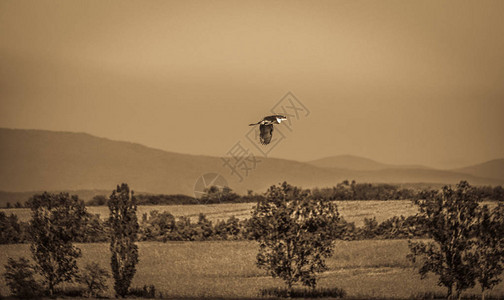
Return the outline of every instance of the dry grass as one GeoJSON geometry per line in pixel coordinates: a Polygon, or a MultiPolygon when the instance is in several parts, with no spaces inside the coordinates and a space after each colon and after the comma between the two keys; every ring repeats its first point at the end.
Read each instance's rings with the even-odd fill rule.
{"type": "MultiPolygon", "coordinates": [[[[271,278],[255,266],[255,257],[257,253],[257,244],[251,241],[221,241],[217,242],[175,242],[163,243],[151,242],[139,243],[140,261],[133,283],[137,287],[153,284],[167,297],[257,297],[260,290],[266,288],[284,287],[280,280],[271,278]]],[[[406,298],[414,294],[429,292],[444,293],[443,289],[437,286],[435,276],[430,276],[425,280],[421,280],[412,266],[405,258],[408,249],[406,240],[369,240],[365,241],[337,241],[334,256],[328,260],[329,271],[321,275],[319,288],[343,288],[349,297],[371,297],[382,298],[387,297],[406,298]]],[[[90,261],[96,261],[103,267],[110,271],[110,256],[108,244],[79,244],[84,256],[79,260],[80,267],[90,261]]],[[[1,245],[0,250],[0,272],[4,272],[4,265],[9,257],[29,256],[29,245],[1,245]]],[[[0,290],[2,295],[8,294],[3,278],[0,281],[0,290]]],[[[500,284],[493,293],[504,293],[504,285],[500,284]]],[[[112,283],[110,279],[108,296],[113,296],[112,283]]],[[[479,289],[474,289],[468,292],[477,294],[479,289]]]]}
{"type": "MultiPolygon", "coordinates": [[[[133,285],[137,287],[153,284],[166,296],[199,298],[204,297],[257,297],[261,289],[284,287],[280,280],[271,278],[255,266],[255,257],[257,253],[257,246],[255,242],[247,241],[220,241],[218,242],[175,242],[163,243],[149,242],[139,243],[140,259],[133,285]]],[[[328,260],[329,271],[320,276],[319,288],[344,288],[348,297],[365,298],[407,298],[412,295],[430,292],[444,293],[444,289],[437,286],[435,276],[430,276],[425,280],[420,280],[417,272],[405,258],[408,251],[407,240],[368,240],[350,242],[342,241],[336,242],[334,256],[328,260]]],[[[410,201],[337,201],[340,213],[348,222],[355,222],[357,226],[362,226],[364,218],[375,217],[380,222],[396,215],[412,215],[416,213],[416,209],[410,201]]],[[[167,211],[177,216],[197,217],[198,213],[205,213],[210,220],[226,219],[233,215],[241,219],[248,218],[254,203],[238,204],[190,205],[156,206],[139,206],[138,211],[139,216],[152,210],[167,211]]],[[[79,266],[84,266],[87,262],[96,261],[110,272],[110,254],[108,244],[79,244],[84,256],[79,261],[79,266]]],[[[9,257],[30,256],[28,245],[0,245],[0,272],[4,273],[4,265],[9,257]]],[[[8,214],[14,213],[23,221],[28,221],[30,217],[30,209],[1,209],[8,214]]],[[[108,216],[108,207],[87,207],[91,213],[98,213],[104,218],[108,216]]],[[[2,277],[0,281],[0,293],[5,296],[8,292],[2,277]]],[[[500,283],[493,293],[504,294],[504,284],[500,283]]],[[[110,278],[108,296],[113,297],[112,282],[110,278]]],[[[478,289],[471,289],[470,293],[479,294],[478,289]]]]}
{"type": "MultiPolygon", "coordinates": [[[[355,222],[356,227],[364,224],[364,218],[371,218],[376,217],[377,221],[381,222],[394,216],[409,216],[417,213],[417,209],[410,200],[391,200],[387,201],[373,200],[349,200],[345,201],[336,201],[340,214],[349,222],[355,222]]],[[[193,221],[197,220],[199,213],[205,214],[209,220],[214,221],[221,220],[225,220],[232,216],[242,219],[249,218],[253,207],[255,203],[227,203],[223,204],[189,205],[165,205],[139,206],[137,214],[140,218],[145,213],[155,210],[162,212],[166,211],[176,216],[183,216],[190,217],[193,221]]],[[[8,215],[12,213],[17,215],[20,221],[28,221],[31,217],[30,209],[26,208],[0,209],[8,215]]],[[[86,209],[93,214],[98,214],[103,218],[107,218],[109,214],[108,206],[91,206],[86,209]]],[[[491,207],[496,206],[496,202],[483,202],[491,207]]]]}
{"type": "MultiPolygon", "coordinates": [[[[364,218],[369,218],[376,217],[379,222],[387,219],[395,215],[401,215],[408,216],[416,213],[416,208],[412,205],[411,201],[405,200],[383,201],[336,201],[341,214],[348,222],[355,222],[357,226],[362,226],[364,218]]],[[[138,206],[138,216],[141,217],[144,213],[148,213],[153,210],[166,211],[176,216],[185,216],[190,217],[196,220],[199,213],[203,213],[207,215],[208,219],[213,221],[227,219],[232,216],[242,219],[249,218],[252,209],[255,203],[239,203],[235,204],[219,204],[197,205],[170,205],[138,206]]],[[[30,210],[25,207],[20,209],[0,209],[7,214],[15,213],[21,221],[28,221],[30,218],[30,210]]],[[[100,207],[86,207],[90,213],[99,214],[103,218],[108,217],[109,211],[105,205],[100,207]]]]}

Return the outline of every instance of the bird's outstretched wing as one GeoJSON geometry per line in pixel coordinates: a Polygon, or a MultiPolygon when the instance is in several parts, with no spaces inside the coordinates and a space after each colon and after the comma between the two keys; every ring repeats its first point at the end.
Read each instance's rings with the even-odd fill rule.
{"type": "Polygon", "coordinates": [[[260,127],[260,140],[261,144],[266,145],[270,143],[272,138],[273,128],[273,124],[265,125],[261,124],[260,127]]]}

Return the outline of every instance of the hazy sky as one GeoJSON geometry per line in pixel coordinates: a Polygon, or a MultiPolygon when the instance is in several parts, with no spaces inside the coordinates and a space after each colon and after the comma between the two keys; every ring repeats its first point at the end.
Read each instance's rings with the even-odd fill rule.
{"type": "Polygon", "coordinates": [[[142,143],[148,146],[176,152],[220,156],[245,137],[251,123],[266,115],[282,96],[290,90],[310,111],[310,116],[295,121],[292,132],[270,153],[273,157],[307,160],[338,154],[358,155],[389,163],[409,163],[449,167],[504,157],[504,1],[167,1],[40,1],[0,0],[0,127],[86,132],[97,136],[142,143]]]}

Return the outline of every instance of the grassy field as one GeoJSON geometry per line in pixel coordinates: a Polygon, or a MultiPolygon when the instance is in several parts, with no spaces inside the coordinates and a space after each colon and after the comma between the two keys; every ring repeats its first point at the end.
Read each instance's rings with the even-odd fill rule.
{"type": "MultiPolygon", "coordinates": [[[[247,241],[218,241],[214,242],[171,242],[167,243],[147,242],[139,243],[140,259],[133,285],[137,287],[153,284],[166,296],[178,298],[183,297],[257,297],[260,288],[277,287],[283,286],[280,280],[271,278],[255,266],[255,257],[257,253],[257,246],[255,242],[247,241]]],[[[436,278],[432,275],[425,280],[421,280],[415,269],[406,259],[408,249],[406,240],[367,240],[350,242],[340,241],[336,243],[334,256],[328,260],[330,270],[320,275],[319,287],[342,287],[350,297],[363,298],[372,297],[407,298],[415,294],[427,292],[444,292],[443,288],[438,287],[436,278]]],[[[410,201],[337,201],[340,213],[347,220],[361,226],[365,218],[376,217],[379,222],[394,216],[416,214],[416,209],[410,201]]],[[[157,206],[139,206],[138,211],[139,216],[152,210],[167,211],[177,216],[197,217],[200,212],[206,214],[210,220],[226,219],[233,215],[241,219],[249,217],[253,204],[189,205],[157,206]]],[[[78,264],[82,267],[86,262],[95,261],[110,271],[110,254],[108,244],[79,244],[83,255],[78,264]]],[[[9,257],[30,256],[29,245],[0,245],[0,273],[4,273],[4,265],[9,257]]],[[[15,213],[21,220],[28,221],[30,217],[30,209],[1,209],[8,214],[15,213]]],[[[89,212],[108,217],[108,207],[88,207],[89,212]]],[[[0,281],[0,293],[5,296],[8,292],[2,277],[0,281]]],[[[504,284],[501,283],[492,293],[504,295],[504,284]]],[[[109,280],[109,288],[108,296],[113,297],[112,280],[109,280]]],[[[476,294],[480,292],[476,287],[468,292],[476,294]]]]}
{"type": "MultiPolygon", "coordinates": [[[[376,217],[377,221],[381,222],[389,218],[402,215],[406,217],[417,213],[417,209],[410,200],[397,200],[383,201],[373,200],[359,201],[349,200],[347,201],[336,201],[340,214],[349,222],[355,222],[356,226],[362,226],[364,218],[369,218],[376,217]]],[[[170,205],[148,206],[139,206],[137,213],[140,219],[142,215],[153,210],[166,211],[176,216],[185,216],[190,217],[193,221],[197,220],[198,214],[203,213],[212,221],[227,219],[232,216],[242,219],[250,218],[251,210],[255,203],[237,203],[235,204],[218,204],[196,205],[170,205]]],[[[9,209],[0,209],[8,215],[12,213],[16,214],[21,221],[28,221],[31,217],[30,209],[26,208],[13,208],[9,209]]],[[[107,218],[109,214],[108,206],[91,206],[86,208],[90,213],[99,214],[103,218],[107,218]]],[[[491,207],[495,206],[497,202],[483,202],[491,207]]]]}
{"type": "MultiPolygon", "coordinates": [[[[151,242],[139,243],[140,262],[132,286],[140,287],[146,284],[152,284],[167,297],[257,297],[261,288],[283,286],[280,280],[271,278],[255,266],[255,256],[257,252],[256,242],[246,241],[232,242],[227,240],[218,242],[175,242],[163,243],[151,242]]],[[[328,260],[330,270],[320,275],[319,287],[339,287],[344,289],[350,297],[374,297],[407,298],[414,294],[425,292],[445,292],[442,288],[438,287],[434,275],[422,281],[413,266],[405,257],[408,252],[407,240],[368,240],[350,242],[340,241],[336,243],[334,256],[328,260]]],[[[110,256],[108,244],[78,244],[84,255],[79,261],[80,266],[91,261],[97,261],[110,272],[110,256]]],[[[0,272],[4,273],[4,265],[9,257],[30,256],[28,245],[1,245],[0,250],[0,272]]],[[[504,286],[501,282],[491,293],[503,295],[504,286]]],[[[9,294],[2,278],[0,278],[0,290],[2,295],[9,294]]],[[[113,297],[112,283],[110,279],[108,296],[113,297]]],[[[476,287],[468,292],[479,293],[476,287]]]]}
{"type": "MultiPolygon", "coordinates": [[[[355,222],[357,226],[362,226],[364,218],[369,218],[376,217],[379,222],[396,215],[398,216],[402,215],[407,216],[415,214],[416,210],[415,206],[409,200],[379,201],[336,201],[341,215],[349,222],[355,222]]],[[[232,216],[242,219],[249,218],[254,203],[239,203],[235,204],[222,204],[200,205],[177,205],[139,206],[137,213],[139,217],[152,210],[167,211],[176,216],[189,216],[195,221],[199,213],[203,213],[212,221],[227,219],[232,216]]],[[[12,213],[16,214],[21,221],[29,221],[31,212],[28,208],[0,209],[2,211],[9,215],[12,213]]],[[[108,217],[109,212],[108,207],[104,206],[98,207],[92,206],[86,208],[90,213],[99,214],[103,218],[108,217]]]]}

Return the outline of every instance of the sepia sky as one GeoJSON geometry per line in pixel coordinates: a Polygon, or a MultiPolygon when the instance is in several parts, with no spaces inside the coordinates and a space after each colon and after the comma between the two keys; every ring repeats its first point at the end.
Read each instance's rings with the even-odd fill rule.
{"type": "Polygon", "coordinates": [[[270,154],[275,157],[305,161],[338,154],[354,154],[387,163],[421,164],[448,168],[504,157],[504,1],[171,1],[104,1],[100,0],[52,1],[0,0],[0,127],[85,132],[106,138],[136,142],[149,146],[175,152],[223,156],[238,140],[247,145],[245,135],[250,128],[248,124],[260,120],[290,90],[310,111],[309,116],[293,121],[293,129],[270,154]]]}

